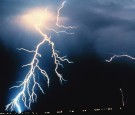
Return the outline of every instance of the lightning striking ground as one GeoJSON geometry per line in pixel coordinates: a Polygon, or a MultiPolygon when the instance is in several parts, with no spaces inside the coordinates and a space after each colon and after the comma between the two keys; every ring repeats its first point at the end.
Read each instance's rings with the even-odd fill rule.
{"type": "MultiPolygon", "coordinates": [[[[7,105],[5,110],[13,111],[17,110],[18,113],[21,113],[22,111],[21,107],[21,103],[19,102],[23,102],[24,106],[28,109],[31,109],[31,104],[37,101],[37,95],[34,89],[38,87],[40,91],[44,94],[44,90],[43,89],[36,79],[37,75],[36,77],[35,71],[37,71],[38,70],[42,75],[43,76],[47,79],[47,83],[49,87],[50,80],[49,82],[49,77],[46,71],[39,66],[40,60],[39,62],[39,58],[42,56],[39,52],[40,49],[42,45],[44,45],[45,42],[47,42],[50,44],[52,51],[52,56],[54,59],[55,68],[55,72],[59,79],[62,84],[62,81],[65,81],[62,75],[58,72],[58,68],[59,66],[63,66],[61,62],[66,61],[69,63],[72,63],[64,56],[65,57],[60,57],[59,54],[59,52],[55,50],[55,44],[51,39],[51,37],[48,37],[48,35],[44,33],[43,32],[40,28],[42,26],[41,23],[42,19],[38,24],[35,24],[35,28],[43,38],[43,40],[39,43],[37,45],[35,50],[28,50],[24,48],[20,48],[17,50],[22,50],[27,52],[29,53],[33,53],[34,55],[30,63],[27,64],[22,66],[22,67],[26,67],[29,66],[30,68],[24,79],[21,83],[20,85],[11,87],[10,89],[15,88],[20,88],[20,90],[19,92],[11,102],[7,105]]],[[[72,34],[74,33],[69,33],[65,30],[75,28],[77,27],[68,26],[64,26],[59,24],[59,18],[61,9],[63,8],[66,2],[65,0],[58,9],[57,12],[56,22],[56,26],[60,28],[61,28],[65,29],[61,31],[56,31],[56,30],[51,28],[45,27],[48,30],[55,32],[56,34],[61,33],[72,34]]]]}

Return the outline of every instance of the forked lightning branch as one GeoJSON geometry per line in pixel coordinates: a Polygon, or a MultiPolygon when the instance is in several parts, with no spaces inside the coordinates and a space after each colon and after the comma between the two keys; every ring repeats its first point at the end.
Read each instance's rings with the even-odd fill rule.
{"type": "MultiPolygon", "coordinates": [[[[35,49],[36,50],[29,50],[24,48],[20,48],[17,50],[22,50],[27,52],[30,53],[34,54],[33,58],[32,58],[31,62],[25,65],[22,66],[25,67],[29,66],[29,69],[26,75],[25,77],[24,75],[24,80],[19,84],[21,85],[11,87],[10,89],[14,89],[19,88],[19,91],[16,96],[12,99],[10,103],[6,105],[6,110],[9,111],[16,111],[19,113],[23,112],[21,107],[23,101],[23,106],[28,109],[31,109],[31,104],[35,102],[36,102],[37,98],[37,93],[36,95],[35,89],[38,88],[43,94],[44,92],[44,91],[39,82],[36,80],[37,76],[35,73],[37,71],[39,71],[42,75],[43,78],[44,76],[47,80],[48,87],[50,82],[49,80],[49,77],[46,71],[47,70],[45,70],[39,66],[40,60],[39,62],[39,58],[43,55],[39,53],[39,51],[41,48],[41,46],[45,45],[46,42],[50,44],[52,53],[52,58],[53,56],[55,66],[55,70],[54,70],[60,81],[60,82],[64,81],[64,79],[62,75],[60,74],[58,70],[59,66],[63,66],[62,63],[64,61],[71,63],[65,56],[61,57],[59,56],[59,52],[55,50],[55,43],[52,41],[50,36],[49,36],[40,29],[41,26],[45,27],[47,30],[55,32],[56,34],[63,33],[70,34],[74,34],[67,31],[70,29],[77,28],[73,26],[66,26],[59,24],[60,11],[61,11],[64,6],[66,2],[65,0],[60,6],[57,11],[56,22],[56,24],[55,24],[57,27],[62,29],[62,31],[56,31],[58,30],[51,28],[45,26],[47,25],[42,25],[42,21],[44,20],[40,19],[40,21],[36,24],[34,26],[35,28],[38,32],[43,38],[40,43],[38,43],[35,49]]],[[[46,9],[46,11],[45,14],[47,11],[46,9]]]]}

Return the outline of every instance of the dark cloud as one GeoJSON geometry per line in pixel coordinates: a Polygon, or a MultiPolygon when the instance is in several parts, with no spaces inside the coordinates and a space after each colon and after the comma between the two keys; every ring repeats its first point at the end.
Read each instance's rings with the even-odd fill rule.
{"type": "MultiPolygon", "coordinates": [[[[135,7],[134,5],[135,1],[133,0],[101,0],[86,0],[82,1],[74,1],[69,10],[70,10],[70,16],[73,21],[79,24],[79,33],[77,37],[79,38],[74,42],[82,41],[79,47],[83,47],[85,53],[85,47],[89,47],[89,50],[93,50],[102,56],[106,55],[107,54],[103,52],[114,53],[128,53],[135,56],[134,52],[135,46],[135,41],[134,39],[135,33],[134,29],[135,25],[134,17],[135,19],[135,7]],[[88,43],[85,42],[90,42],[88,43]]],[[[88,49],[87,52],[88,54],[88,49]]]]}
{"type": "MultiPolygon", "coordinates": [[[[64,46],[68,46],[66,48],[69,52],[73,52],[73,54],[79,54],[88,53],[92,51],[97,53],[101,55],[99,56],[104,56],[103,52],[114,53],[119,53],[123,52],[131,54],[135,55],[134,54],[135,42],[134,38],[135,32],[134,33],[135,27],[135,20],[134,22],[135,14],[135,4],[134,6],[135,1],[133,0],[99,0],[82,0],[84,1],[77,0],[71,1],[73,0],[67,0],[67,3],[64,9],[62,10],[61,15],[69,18],[70,19],[67,24],[75,25],[80,26],[75,30],[75,34],[69,42],[71,44],[66,44],[64,41],[64,39],[59,42],[65,43],[64,46]],[[87,47],[87,51],[85,50],[87,47]]],[[[30,38],[34,36],[28,36],[28,33],[26,31],[25,34],[26,36],[23,37],[24,33],[24,31],[25,30],[15,27],[19,25],[14,25],[12,22],[13,18],[19,15],[26,10],[35,7],[51,5],[49,6],[55,6],[56,10],[62,0],[58,2],[57,2],[53,0],[49,1],[43,0],[36,1],[32,0],[27,1],[25,0],[16,1],[18,0],[1,0],[0,4],[1,28],[0,30],[1,34],[1,39],[6,42],[10,39],[14,40],[14,36],[16,33],[16,38],[20,36],[22,36],[17,40],[24,39],[28,37],[30,38]],[[5,30],[9,31],[9,34],[6,34],[5,30]]],[[[69,36],[64,36],[67,37],[69,36]]]]}

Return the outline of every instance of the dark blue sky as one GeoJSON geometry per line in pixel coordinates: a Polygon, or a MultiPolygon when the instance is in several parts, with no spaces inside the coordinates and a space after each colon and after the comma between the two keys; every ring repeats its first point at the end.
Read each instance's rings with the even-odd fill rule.
{"type": "MultiPolygon", "coordinates": [[[[57,108],[57,103],[60,106],[75,106],[80,105],[80,107],[84,105],[87,106],[91,105],[94,106],[120,106],[121,104],[119,88],[122,87],[126,98],[129,102],[129,106],[131,106],[135,100],[131,101],[134,97],[133,88],[135,79],[134,76],[134,67],[135,69],[134,61],[128,60],[121,61],[120,59],[110,65],[104,61],[112,56],[110,53],[115,54],[129,54],[135,57],[135,0],[68,0],[65,6],[61,12],[61,16],[70,19],[66,22],[63,23],[66,25],[74,25],[79,27],[73,30],[74,35],[68,35],[62,34],[58,36],[52,35],[52,39],[56,44],[56,49],[60,51],[62,55],[67,55],[68,58],[74,62],[74,64],[65,64],[65,68],[61,70],[62,74],[70,81],[64,86],[61,86],[57,77],[54,73],[50,74],[52,79],[52,82],[55,81],[54,85],[47,89],[47,95],[41,95],[41,101],[39,97],[39,103],[34,105],[34,109],[39,111],[44,109],[36,108],[42,103],[47,107],[47,106],[57,108]],[[44,99],[43,103],[42,99],[44,99]]],[[[0,101],[0,108],[4,108],[3,104],[4,105],[9,102],[9,97],[5,96],[10,94],[8,88],[15,84],[18,79],[23,79],[21,76],[26,72],[22,71],[21,65],[28,63],[31,58],[30,54],[25,54],[25,52],[21,52],[16,49],[22,47],[29,49],[34,49],[36,45],[42,38],[36,31],[31,31],[30,28],[26,28],[21,22],[20,17],[27,11],[39,7],[45,8],[48,7],[51,11],[56,13],[57,8],[58,8],[62,1],[50,0],[0,0],[0,52],[1,76],[2,80],[0,84],[1,89],[5,86],[4,93],[0,93],[0,97],[4,97],[0,101]],[[19,75],[21,75],[20,77],[16,77],[19,75]]],[[[54,65],[50,65],[48,70],[50,73],[50,68],[54,65]]],[[[46,53],[48,56],[49,54],[47,51],[46,53]]]]}

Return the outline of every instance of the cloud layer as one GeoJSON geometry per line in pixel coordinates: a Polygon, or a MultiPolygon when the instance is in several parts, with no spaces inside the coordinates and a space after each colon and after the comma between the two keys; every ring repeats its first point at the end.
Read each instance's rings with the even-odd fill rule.
{"type": "MultiPolygon", "coordinates": [[[[75,25],[79,26],[75,31],[74,29],[75,35],[71,36],[66,36],[62,35],[64,39],[60,39],[55,42],[58,44],[65,48],[62,48],[73,54],[78,55],[76,54],[82,55],[85,53],[89,53],[94,52],[98,54],[99,56],[103,56],[107,53],[118,53],[116,54],[125,53],[135,55],[135,19],[135,0],[82,0],[84,1],[78,0],[68,0],[66,5],[64,9],[62,10],[61,15],[70,19],[69,22],[68,22],[64,24],[75,25]],[[66,39],[67,42],[65,42],[65,39],[66,39]],[[57,43],[60,42],[62,43],[57,43]]],[[[31,41],[32,43],[31,39],[37,38],[39,37],[36,32],[32,34],[27,31],[29,30],[23,30],[19,25],[14,23],[14,18],[17,17],[27,10],[32,8],[39,7],[50,6],[53,10],[57,8],[62,1],[57,2],[54,0],[49,1],[45,0],[34,1],[34,0],[27,1],[27,2],[23,0],[18,1],[16,0],[12,0],[12,2],[9,0],[2,0],[0,4],[0,9],[1,25],[0,32],[1,36],[0,40],[5,42],[3,43],[8,45],[11,47],[14,43],[16,47],[19,41],[21,40],[23,44],[27,44],[27,40],[31,41]]],[[[34,43],[37,42],[35,39],[34,43]]],[[[59,45],[58,48],[60,47],[59,45]]]]}

